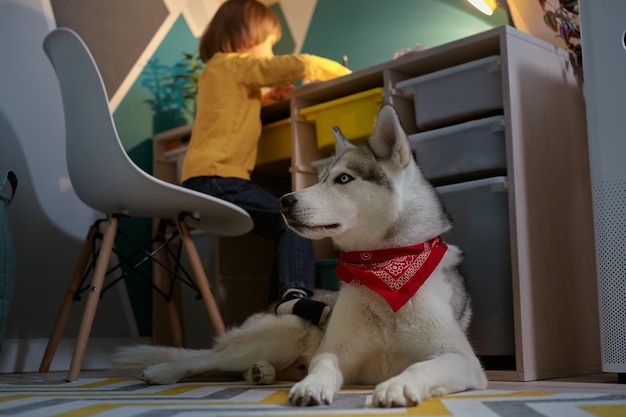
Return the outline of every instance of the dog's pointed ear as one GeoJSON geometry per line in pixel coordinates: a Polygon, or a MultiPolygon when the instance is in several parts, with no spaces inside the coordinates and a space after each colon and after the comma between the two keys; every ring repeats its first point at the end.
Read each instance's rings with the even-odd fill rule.
{"type": "Polygon", "coordinates": [[[332,130],[335,140],[335,154],[343,153],[342,152],[351,148],[355,147],[343,134],[338,126],[333,126],[332,130]]]}
{"type": "Polygon", "coordinates": [[[395,109],[392,105],[386,104],[380,108],[373,132],[369,139],[369,146],[377,157],[381,159],[391,159],[403,168],[410,163],[412,157],[409,142],[400,122],[399,118],[395,109]]]}

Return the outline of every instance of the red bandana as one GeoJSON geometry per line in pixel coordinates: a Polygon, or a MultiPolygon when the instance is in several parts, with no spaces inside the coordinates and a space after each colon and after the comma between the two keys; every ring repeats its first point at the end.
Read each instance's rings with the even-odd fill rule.
{"type": "Polygon", "coordinates": [[[414,295],[438,265],[446,252],[447,246],[439,236],[425,243],[406,247],[383,249],[368,251],[340,252],[337,266],[335,270],[336,275],[344,282],[356,285],[364,285],[384,297],[395,313],[414,295]]]}

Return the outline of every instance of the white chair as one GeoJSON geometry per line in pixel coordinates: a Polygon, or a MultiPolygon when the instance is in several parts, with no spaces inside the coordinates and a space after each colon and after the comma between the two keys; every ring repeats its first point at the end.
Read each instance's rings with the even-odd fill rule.
{"type": "Polygon", "coordinates": [[[79,198],[90,207],[106,214],[106,221],[100,220],[91,226],[72,278],[40,367],[40,372],[47,372],[61,337],[71,308],[76,298],[92,255],[95,259],[85,308],[67,380],[72,381],[78,379],[91,328],[107,271],[120,217],[149,217],[160,220],[155,238],[144,252],[147,257],[161,267],[165,277],[158,288],[164,294],[175,345],[182,345],[182,333],[176,305],[169,289],[173,288],[169,279],[180,277],[178,265],[174,268],[169,267],[167,255],[173,253],[169,244],[179,239],[187,253],[197,287],[217,335],[224,334],[224,324],[194,243],[190,235],[190,227],[220,236],[235,236],[247,233],[254,226],[250,216],[241,208],[219,199],[159,180],[138,168],[128,156],[119,139],[110,110],[106,92],[97,66],[87,46],[75,32],[66,28],[58,28],[49,33],[44,41],[44,50],[52,63],[60,85],[65,116],[67,164],[71,182],[79,198]],[[99,226],[106,224],[103,234],[99,234],[99,226]]]}

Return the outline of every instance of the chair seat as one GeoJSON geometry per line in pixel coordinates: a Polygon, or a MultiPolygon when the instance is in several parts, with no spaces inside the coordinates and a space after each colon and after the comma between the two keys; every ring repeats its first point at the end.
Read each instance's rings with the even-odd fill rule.
{"type": "MultiPolygon", "coordinates": [[[[117,213],[122,213],[135,217],[147,217],[171,219],[176,220],[180,213],[191,213],[198,221],[188,222],[190,227],[223,236],[237,236],[249,232],[253,226],[253,221],[245,210],[224,200],[160,180],[138,169],[128,169],[125,181],[113,180],[108,186],[116,188],[112,191],[113,198],[109,198],[109,194],[102,191],[107,189],[107,184],[88,187],[84,190],[76,189],[80,198],[88,205],[108,214],[117,213]]],[[[126,168],[134,168],[129,164],[126,168]]]]}

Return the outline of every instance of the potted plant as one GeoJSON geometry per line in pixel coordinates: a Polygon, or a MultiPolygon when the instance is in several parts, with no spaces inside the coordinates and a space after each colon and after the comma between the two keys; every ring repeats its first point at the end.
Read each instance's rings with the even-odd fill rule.
{"type": "Polygon", "coordinates": [[[187,103],[191,102],[191,111],[192,116],[195,116],[195,102],[198,90],[198,83],[199,77],[204,67],[204,63],[200,58],[199,54],[195,53],[183,52],[184,59],[175,65],[183,72],[177,74],[175,78],[184,82],[180,87],[182,93],[182,97],[185,103],[185,107],[187,108],[187,103]]]}

